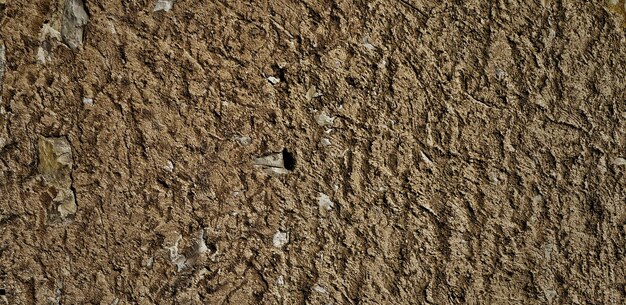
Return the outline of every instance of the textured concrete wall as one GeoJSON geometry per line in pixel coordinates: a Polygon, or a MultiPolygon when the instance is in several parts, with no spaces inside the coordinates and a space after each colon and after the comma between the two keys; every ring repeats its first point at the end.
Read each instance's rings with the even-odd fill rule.
{"type": "Polygon", "coordinates": [[[0,39],[5,44],[0,112],[0,303],[15,304],[626,304],[626,45],[622,1],[459,1],[190,1],[0,0],[0,39]]]}

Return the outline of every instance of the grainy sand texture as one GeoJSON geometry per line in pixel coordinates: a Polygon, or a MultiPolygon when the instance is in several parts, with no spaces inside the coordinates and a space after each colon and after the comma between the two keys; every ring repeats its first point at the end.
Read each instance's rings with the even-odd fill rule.
{"type": "Polygon", "coordinates": [[[232,0],[0,0],[0,304],[100,304],[626,304],[626,30],[624,0],[469,0],[437,1],[415,0],[232,0]]]}

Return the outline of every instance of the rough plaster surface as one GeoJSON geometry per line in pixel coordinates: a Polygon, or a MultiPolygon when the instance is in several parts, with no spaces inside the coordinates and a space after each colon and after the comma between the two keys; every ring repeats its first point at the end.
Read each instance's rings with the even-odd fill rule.
{"type": "Polygon", "coordinates": [[[337,1],[146,1],[138,0],[84,1],[84,17],[78,0],[68,9],[62,0],[1,0],[0,55],[2,86],[0,110],[0,295],[0,303],[14,304],[625,304],[626,300],[626,45],[623,1],[542,0],[520,1],[337,1]],[[65,190],[75,197],[75,212],[60,217],[54,189],[40,163],[56,165],[65,190]],[[62,145],[64,153],[41,155],[42,142],[62,145]]]}

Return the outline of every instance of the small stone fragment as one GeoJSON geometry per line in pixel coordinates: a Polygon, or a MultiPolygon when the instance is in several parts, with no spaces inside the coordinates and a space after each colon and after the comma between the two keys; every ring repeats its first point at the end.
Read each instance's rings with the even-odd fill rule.
{"type": "Polygon", "coordinates": [[[619,157],[614,159],[613,164],[618,166],[625,165],[626,165],[626,159],[624,158],[619,158],[619,157]]]}
{"type": "Polygon", "coordinates": [[[42,42],[50,38],[54,39],[55,40],[60,41],[62,40],[61,35],[61,33],[52,27],[47,23],[44,23],[41,30],[40,29],[39,37],[39,41],[42,42]]]}
{"type": "Polygon", "coordinates": [[[268,77],[267,79],[271,84],[275,85],[279,83],[281,81],[277,78],[272,76],[268,77]]]}
{"type": "Polygon", "coordinates": [[[332,126],[334,121],[335,117],[330,117],[326,112],[322,111],[317,115],[315,117],[316,122],[321,126],[332,126]]]}
{"type": "Polygon", "coordinates": [[[315,284],[312,288],[313,291],[323,294],[327,294],[328,293],[326,289],[318,284],[315,284]]]}
{"type": "Polygon", "coordinates": [[[330,211],[331,210],[334,208],[334,203],[327,194],[319,193],[318,198],[318,206],[320,210],[330,211]]]}
{"type": "Polygon", "coordinates": [[[281,248],[287,244],[289,239],[289,233],[287,232],[283,232],[279,230],[280,231],[277,231],[273,237],[273,246],[277,248],[281,248]]]}
{"type": "Polygon", "coordinates": [[[553,243],[547,242],[549,243],[544,244],[543,248],[544,250],[544,259],[549,260],[551,259],[552,253],[555,249],[555,245],[553,243]]]}
{"type": "Polygon", "coordinates": [[[290,172],[288,170],[283,168],[270,167],[268,168],[264,168],[264,171],[268,174],[276,176],[287,174],[290,172]]]}
{"type": "Polygon", "coordinates": [[[170,260],[176,267],[176,271],[180,271],[188,267],[185,263],[187,259],[185,256],[181,254],[178,248],[178,245],[183,238],[178,232],[170,231],[164,234],[165,239],[163,243],[163,247],[168,251],[170,260]]]}
{"type": "Polygon", "coordinates": [[[284,284],[284,278],[281,274],[276,280],[276,284],[279,286],[283,286],[284,284]]]}
{"type": "Polygon", "coordinates": [[[174,1],[175,0],[157,0],[153,11],[155,12],[158,11],[163,11],[168,12],[172,9],[174,1]]]}
{"type": "Polygon", "coordinates": [[[154,262],[154,258],[155,257],[151,256],[150,257],[146,259],[145,264],[146,267],[150,269],[152,268],[154,262]]]}
{"type": "Polygon", "coordinates": [[[426,165],[427,167],[432,169],[433,167],[434,169],[435,165],[424,153],[420,151],[420,155],[421,159],[426,165]]]}
{"type": "Polygon", "coordinates": [[[546,298],[551,305],[553,299],[558,296],[557,292],[553,289],[548,289],[544,288],[544,293],[546,298]]]}
{"type": "Polygon", "coordinates": [[[83,98],[83,104],[89,106],[93,105],[93,99],[89,98],[83,98]]]}
{"type": "Polygon", "coordinates": [[[202,256],[209,251],[209,249],[206,244],[204,236],[204,229],[201,229],[196,238],[191,241],[191,244],[184,249],[180,249],[179,247],[183,237],[170,223],[156,228],[154,230],[164,237],[163,246],[168,252],[171,263],[176,267],[176,271],[179,272],[195,265],[202,256]]]}
{"type": "Polygon", "coordinates": [[[51,59],[50,58],[50,57],[47,51],[46,51],[41,47],[39,47],[37,51],[36,59],[38,64],[44,64],[51,59]]]}
{"type": "Polygon", "coordinates": [[[323,146],[327,146],[331,145],[331,141],[327,138],[322,138],[321,143],[323,146]]]}
{"type": "Polygon", "coordinates": [[[204,237],[204,229],[201,229],[198,236],[194,250],[195,253],[193,254],[199,255],[204,253],[208,251],[209,250],[206,244],[204,237]]]}
{"type": "MultiPolygon", "coordinates": [[[[179,253],[178,247],[179,243],[182,239],[182,235],[178,234],[177,233],[177,237],[168,245],[167,236],[163,246],[168,250],[170,259],[172,263],[177,267],[177,271],[181,271],[187,267],[186,262],[186,257],[179,253]]],[[[170,233],[170,237],[173,235],[170,233]]]]}
{"type": "Polygon", "coordinates": [[[306,98],[307,100],[311,100],[316,91],[316,87],[315,86],[311,86],[306,93],[306,98]]]}
{"type": "Polygon", "coordinates": [[[46,179],[50,179],[50,182],[58,182],[64,184],[71,182],[68,174],[72,166],[72,157],[71,148],[66,138],[62,137],[53,137],[51,138],[40,138],[39,142],[40,158],[39,169],[46,179]]]}
{"type": "Polygon", "coordinates": [[[59,212],[62,219],[66,218],[68,215],[75,214],[77,210],[74,194],[72,190],[59,190],[56,197],[52,200],[57,206],[57,211],[59,212]]]}
{"type": "Polygon", "coordinates": [[[255,164],[258,165],[272,167],[284,167],[284,163],[282,153],[277,153],[273,154],[262,157],[255,159],[255,164]]]}
{"type": "Polygon", "coordinates": [[[250,145],[252,141],[251,137],[247,136],[236,137],[237,142],[241,145],[244,146],[250,145]]]}
{"type": "Polygon", "coordinates": [[[254,164],[258,166],[262,167],[265,172],[271,175],[280,175],[289,173],[295,165],[295,161],[291,155],[284,149],[283,152],[277,153],[272,154],[261,157],[255,159],[254,164]]]}
{"type": "Polygon", "coordinates": [[[85,8],[83,0],[66,0],[63,12],[61,28],[61,36],[64,43],[68,45],[71,49],[76,49],[83,44],[83,39],[84,27],[88,22],[89,19],[85,8]]]}
{"type": "Polygon", "coordinates": [[[306,98],[307,100],[311,100],[311,99],[319,97],[323,95],[322,93],[316,91],[316,88],[313,84],[308,90],[306,94],[306,98]]]}
{"type": "Polygon", "coordinates": [[[507,73],[503,70],[499,68],[497,68],[495,73],[496,77],[496,79],[501,80],[502,80],[506,77],[507,73]]]}
{"type": "Polygon", "coordinates": [[[372,45],[369,41],[369,36],[365,36],[363,40],[363,46],[369,50],[375,50],[376,48],[376,47],[372,45]]]}
{"type": "Polygon", "coordinates": [[[39,39],[40,45],[37,50],[36,58],[38,64],[44,64],[52,59],[50,54],[53,44],[61,41],[61,33],[52,27],[51,27],[49,23],[44,23],[39,33],[39,39]]]}
{"type": "Polygon", "coordinates": [[[167,161],[164,167],[163,167],[166,171],[171,172],[173,172],[174,168],[174,165],[172,161],[171,160],[167,160],[167,161]]]}
{"type": "Polygon", "coordinates": [[[53,137],[49,138],[41,137],[38,142],[39,154],[39,161],[38,168],[39,172],[43,177],[47,184],[55,190],[56,194],[53,194],[53,204],[61,219],[65,219],[68,215],[75,214],[77,209],[74,192],[72,189],[72,182],[71,174],[73,162],[72,157],[71,146],[65,137],[53,137]]]}

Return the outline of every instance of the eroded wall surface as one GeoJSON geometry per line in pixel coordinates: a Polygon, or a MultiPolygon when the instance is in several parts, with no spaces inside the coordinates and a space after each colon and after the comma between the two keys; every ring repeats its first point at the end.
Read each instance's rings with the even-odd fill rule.
{"type": "Polygon", "coordinates": [[[626,49],[622,1],[290,1],[159,1],[0,0],[0,80],[0,303],[15,304],[622,304],[626,303],[626,49]]]}

